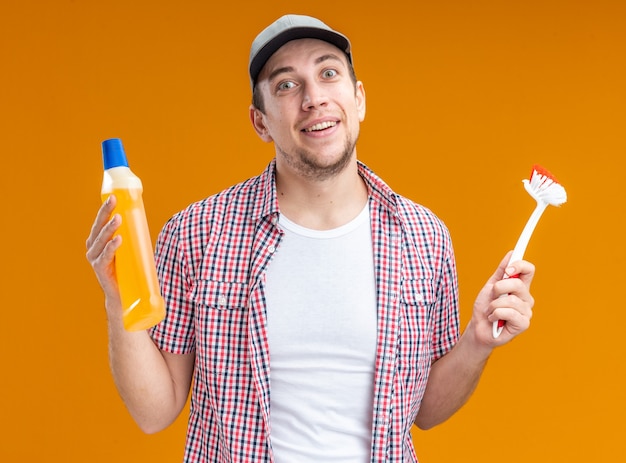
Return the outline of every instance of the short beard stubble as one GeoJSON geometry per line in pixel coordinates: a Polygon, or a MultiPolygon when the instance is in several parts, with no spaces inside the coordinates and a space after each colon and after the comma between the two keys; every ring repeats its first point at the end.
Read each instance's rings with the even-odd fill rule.
{"type": "Polygon", "coordinates": [[[289,166],[309,180],[318,181],[322,181],[327,180],[339,174],[349,165],[354,153],[358,136],[355,140],[350,137],[346,139],[343,150],[340,157],[334,163],[326,165],[318,162],[309,150],[298,149],[292,155],[283,150],[280,146],[276,146],[277,150],[289,166]]]}

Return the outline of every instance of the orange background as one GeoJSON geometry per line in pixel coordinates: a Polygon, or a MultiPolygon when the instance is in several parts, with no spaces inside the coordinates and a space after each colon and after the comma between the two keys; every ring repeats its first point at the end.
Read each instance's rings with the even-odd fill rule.
{"type": "Polygon", "coordinates": [[[433,209],[449,225],[457,250],[463,322],[467,322],[474,296],[507,250],[512,248],[535,203],[521,186],[533,163],[542,164],[556,175],[568,191],[569,201],[561,208],[548,208],[525,255],[537,265],[535,317],[530,331],[494,354],[474,397],[453,419],[429,432],[413,432],[420,462],[603,462],[623,458],[625,429],[624,330],[624,162],[626,151],[626,3],[622,0],[431,1],[317,2],[288,11],[278,2],[181,0],[171,1],[3,0],[0,17],[2,172],[2,353],[0,461],[132,462],[143,461],[181,461],[186,415],[161,434],[144,436],[131,420],[115,391],[108,368],[106,327],[102,295],[84,255],[84,243],[97,208],[102,171],[100,141],[111,136],[123,138],[132,168],[142,178],[153,239],[168,216],[192,202],[260,172],[273,155],[272,146],[263,144],[252,131],[247,114],[250,95],[246,70],[249,44],[260,29],[287,11],[315,15],[352,38],[357,76],[364,81],[369,107],[357,153],[397,191],[433,209]]]}

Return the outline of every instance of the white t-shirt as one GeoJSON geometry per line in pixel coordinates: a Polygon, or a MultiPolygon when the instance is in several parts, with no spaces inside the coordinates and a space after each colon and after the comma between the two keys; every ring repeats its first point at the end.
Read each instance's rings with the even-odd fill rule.
{"type": "Polygon", "coordinates": [[[318,463],[323,462],[362,463],[370,461],[374,372],[376,349],[376,296],[369,211],[367,205],[359,216],[347,224],[336,229],[323,231],[306,229],[281,216],[279,222],[286,234],[268,269],[266,285],[268,332],[270,359],[270,403],[271,439],[276,463],[318,463]]]}

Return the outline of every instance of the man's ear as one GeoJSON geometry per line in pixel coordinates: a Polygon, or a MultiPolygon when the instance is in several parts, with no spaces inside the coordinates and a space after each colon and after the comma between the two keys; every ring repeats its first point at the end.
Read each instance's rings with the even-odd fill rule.
{"type": "Polygon", "coordinates": [[[272,138],[266,125],[264,120],[265,116],[260,110],[253,105],[250,105],[249,111],[250,117],[251,122],[256,132],[263,141],[267,143],[271,142],[272,138]]]}
{"type": "Polygon", "coordinates": [[[360,122],[363,122],[365,118],[366,108],[366,103],[365,92],[363,84],[361,81],[358,81],[356,85],[356,100],[359,117],[360,122]]]}

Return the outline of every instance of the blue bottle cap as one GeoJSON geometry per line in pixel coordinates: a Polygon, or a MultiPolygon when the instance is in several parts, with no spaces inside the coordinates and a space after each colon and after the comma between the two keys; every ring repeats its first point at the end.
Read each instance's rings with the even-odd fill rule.
{"type": "Polygon", "coordinates": [[[121,139],[117,138],[111,138],[113,139],[108,139],[102,142],[102,150],[104,166],[105,170],[116,167],[129,167],[121,139]]]}

